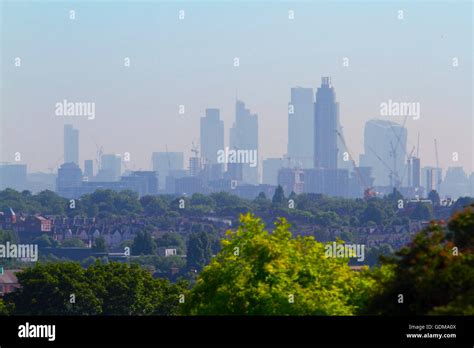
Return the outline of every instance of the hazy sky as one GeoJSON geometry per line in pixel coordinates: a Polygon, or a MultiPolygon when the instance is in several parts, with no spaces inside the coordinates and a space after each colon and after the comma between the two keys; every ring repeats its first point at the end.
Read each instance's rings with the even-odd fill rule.
{"type": "MultiPolygon", "coordinates": [[[[152,151],[183,151],[189,157],[193,141],[199,144],[199,118],[203,116],[206,108],[220,108],[226,131],[226,144],[233,120],[236,94],[259,117],[260,157],[281,157],[287,149],[287,110],[291,87],[319,87],[322,76],[331,76],[340,106],[340,115],[347,143],[356,158],[363,150],[363,129],[366,121],[380,116],[380,104],[389,100],[420,103],[421,113],[419,120],[408,119],[408,152],[416,144],[419,131],[422,166],[435,164],[434,137],[438,140],[440,166],[462,165],[467,172],[473,169],[473,27],[473,6],[471,1],[401,2],[341,1],[194,1],[190,2],[136,1],[83,1],[79,2],[37,1],[1,1],[1,20],[2,25],[1,48],[2,69],[0,161],[13,161],[14,152],[20,152],[30,171],[45,171],[63,162],[63,124],[72,122],[80,132],[80,161],[96,158],[97,146],[103,146],[105,153],[131,153],[130,169],[150,169],[152,151]],[[96,102],[95,118],[55,116],[55,104],[65,99],[74,102],[96,102]],[[459,162],[452,162],[452,152],[459,152],[459,162]],[[185,105],[185,115],[178,115],[179,104],[185,105]],[[240,58],[240,67],[233,67],[234,57],[240,58]],[[21,57],[21,67],[15,67],[15,57],[21,57]],[[288,10],[294,10],[295,19],[288,19],[288,10]],[[184,20],[178,18],[180,9],[186,11],[184,20]],[[124,57],[129,57],[131,66],[124,67],[124,57]],[[349,67],[343,67],[343,57],[349,58],[349,67]],[[76,20],[70,20],[70,10],[75,10],[76,20]],[[399,10],[403,10],[404,20],[398,19],[399,10]],[[459,65],[453,68],[453,58],[458,58],[459,65]]],[[[403,123],[403,117],[384,116],[392,121],[403,123]]]]}

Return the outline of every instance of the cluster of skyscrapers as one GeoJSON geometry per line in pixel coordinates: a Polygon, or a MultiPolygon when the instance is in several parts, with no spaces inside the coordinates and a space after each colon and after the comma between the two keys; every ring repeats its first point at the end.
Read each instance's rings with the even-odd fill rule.
{"type": "Polygon", "coordinates": [[[26,164],[0,164],[0,188],[29,189],[35,191],[51,188],[54,179],[54,189],[63,197],[77,197],[100,188],[119,190],[130,189],[141,195],[164,193],[180,195],[228,191],[247,198],[253,198],[261,192],[271,195],[277,185],[281,185],[287,195],[291,193],[318,193],[349,198],[362,197],[368,194],[388,194],[395,187],[406,197],[425,197],[429,191],[436,190],[447,196],[474,195],[474,173],[468,178],[461,167],[450,167],[443,181],[441,168],[431,167],[422,167],[418,152],[414,148],[407,152],[407,129],[398,123],[382,118],[373,119],[366,122],[364,132],[364,151],[357,164],[346,144],[339,116],[339,105],[330,77],[323,77],[321,84],[314,93],[312,88],[295,87],[291,89],[288,111],[288,134],[287,153],[280,158],[265,158],[262,167],[259,162],[259,136],[258,115],[250,111],[241,100],[235,100],[235,120],[230,129],[229,145],[225,146],[224,125],[218,108],[205,109],[205,114],[200,120],[200,147],[192,144],[190,160],[186,166],[184,152],[169,151],[153,152],[151,156],[152,168],[147,171],[136,171],[122,170],[128,159],[123,155],[98,153],[96,159],[86,159],[82,170],[79,165],[79,131],[71,125],[64,125],[64,162],[59,168],[57,174],[35,173],[27,174],[26,164]],[[263,169],[261,181],[259,169],[263,169]],[[93,171],[95,162],[98,172],[93,171]]]}

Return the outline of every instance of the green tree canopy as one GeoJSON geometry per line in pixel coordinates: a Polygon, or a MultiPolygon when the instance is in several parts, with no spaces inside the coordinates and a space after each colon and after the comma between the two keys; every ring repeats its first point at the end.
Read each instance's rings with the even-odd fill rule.
{"type": "Polygon", "coordinates": [[[237,231],[227,231],[228,238],[223,240],[222,250],[200,274],[194,287],[187,296],[183,313],[202,315],[352,315],[366,302],[365,295],[372,282],[366,279],[363,272],[353,272],[348,265],[348,259],[326,257],[324,244],[315,241],[313,237],[302,237],[292,238],[288,223],[282,218],[276,225],[272,234],[265,230],[262,221],[250,214],[241,216],[241,224],[237,231]]]}
{"type": "Polygon", "coordinates": [[[434,314],[459,315],[474,315],[474,256],[472,250],[472,240],[465,236],[472,236],[474,228],[473,210],[467,210],[451,219],[448,232],[442,225],[433,222],[429,227],[415,235],[413,241],[407,246],[396,252],[395,256],[382,258],[382,268],[374,270],[372,275],[377,285],[373,290],[369,304],[365,311],[370,314],[389,314],[419,315],[434,314]],[[403,296],[401,304],[399,295],[403,296]]]}
{"type": "Polygon", "coordinates": [[[204,266],[208,264],[212,256],[212,242],[207,232],[201,231],[202,232],[192,233],[189,239],[187,249],[187,267],[189,270],[194,269],[200,272],[204,266]]]}
{"type": "Polygon", "coordinates": [[[133,255],[151,255],[156,253],[156,247],[157,249],[156,243],[149,231],[139,231],[136,235],[134,239],[132,244],[131,251],[133,255]]]}
{"type": "Polygon", "coordinates": [[[5,296],[6,306],[14,308],[13,313],[19,315],[162,315],[177,314],[179,304],[179,295],[185,291],[186,283],[170,284],[166,279],[154,279],[150,273],[136,265],[129,265],[122,263],[111,263],[105,264],[98,262],[86,269],[82,268],[78,263],[65,262],[59,263],[36,264],[33,268],[26,269],[17,275],[21,285],[20,289],[5,296]]]}
{"type": "Polygon", "coordinates": [[[272,204],[275,206],[280,206],[284,205],[286,200],[282,186],[278,185],[278,186],[275,191],[272,200],[272,204]]]}

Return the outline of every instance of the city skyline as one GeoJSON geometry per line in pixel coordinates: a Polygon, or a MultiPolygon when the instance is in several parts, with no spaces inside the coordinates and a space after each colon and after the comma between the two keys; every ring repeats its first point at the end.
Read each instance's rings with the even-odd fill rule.
{"type": "MultiPolygon", "coordinates": [[[[108,153],[131,154],[130,167],[136,170],[150,168],[150,153],[168,150],[184,152],[186,164],[191,154],[192,142],[198,143],[200,118],[207,107],[219,108],[226,140],[233,120],[235,99],[241,99],[259,118],[259,159],[280,157],[287,151],[288,109],[291,88],[298,86],[316,89],[322,76],[330,76],[337,90],[344,135],[355,158],[363,153],[363,129],[367,121],[380,116],[382,102],[418,102],[421,106],[421,118],[407,120],[408,135],[407,146],[410,150],[420,133],[420,155],[424,165],[436,166],[433,139],[438,141],[440,167],[460,165],[468,172],[472,171],[472,54],[469,27],[469,4],[460,3],[446,11],[446,4],[376,4],[361,12],[355,4],[308,3],[304,2],[275,4],[267,9],[264,4],[250,3],[244,9],[233,2],[221,4],[211,11],[201,4],[144,3],[131,9],[115,4],[107,9],[115,20],[99,31],[101,3],[74,4],[77,16],[74,21],[69,18],[69,7],[61,3],[42,4],[40,9],[32,2],[22,7],[7,1],[2,6],[5,39],[2,43],[3,80],[9,89],[2,90],[2,141],[1,161],[14,163],[14,153],[21,153],[23,163],[28,163],[30,172],[47,172],[61,163],[61,133],[65,123],[71,122],[81,133],[80,165],[86,159],[95,159],[98,146],[108,153]],[[65,101],[95,103],[94,116],[56,116],[56,104],[65,101]],[[51,36],[57,21],[64,25],[64,32],[51,36]],[[85,41],[94,54],[87,53],[74,43],[85,41]],[[34,38],[37,43],[26,48],[22,43],[26,37],[34,38]],[[131,18],[129,24],[118,24],[125,12],[131,18]],[[383,37],[387,41],[379,46],[367,44],[383,37]],[[22,138],[10,130],[18,129],[18,124],[22,125],[22,138]],[[156,43],[156,49],[147,52],[147,42],[156,43]],[[178,18],[181,7],[187,11],[183,21],[178,18]],[[343,23],[354,30],[338,29],[336,24],[343,23]],[[102,34],[96,40],[90,36],[93,29],[102,34]],[[451,161],[453,152],[459,152],[458,162],[451,161]],[[367,17],[374,24],[360,26],[367,17]],[[294,19],[288,19],[288,10],[294,11],[294,19]],[[399,9],[405,11],[404,19],[399,19],[399,9]],[[172,43],[168,35],[172,30],[175,35],[172,43]],[[223,35],[228,35],[231,41],[222,41],[223,35]],[[21,66],[15,66],[17,57],[21,59],[21,66]],[[31,24],[19,28],[26,19],[31,24]],[[120,38],[126,39],[129,44],[123,45],[120,38]],[[60,40],[67,33],[69,40],[60,40]],[[142,15],[149,10],[149,17],[142,15]]],[[[403,116],[389,116],[392,121],[403,124],[403,116]]]]}

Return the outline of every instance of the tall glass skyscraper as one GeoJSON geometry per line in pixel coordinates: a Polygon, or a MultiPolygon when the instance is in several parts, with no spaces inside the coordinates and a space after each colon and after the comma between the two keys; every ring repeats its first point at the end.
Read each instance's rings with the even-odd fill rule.
{"type": "Polygon", "coordinates": [[[153,171],[157,172],[159,176],[159,189],[165,189],[167,177],[174,172],[179,171],[183,171],[184,165],[184,154],[181,152],[152,152],[152,163],[153,171]]]}
{"type": "Polygon", "coordinates": [[[220,150],[224,150],[224,124],[222,120],[220,120],[220,114],[219,109],[206,109],[206,116],[200,119],[200,138],[201,156],[204,165],[217,163],[217,152],[220,150]]]}
{"type": "Polygon", "coordinates": [[[64,163],[72,163],[79,164],[79,131],[71,125],[64,125],[64,163]]]}
{"type": "Polygon", "coordinates": [[[337,130],[339,122],[339,105],[336,101],[335,91],[331,84],[330,77],[322,77],[322,86],[317,89],[314,115],[314,167],[334,170],[337,169],[337,158],[338,154],[337,141],[337,130]]]}
{"type": "MultiPolygon", "coordinates": [[[[256,151],[257,157],[258,158],[258,114],[252,114],[249,109],[246,108],[244,102],[238,100],[236,101],[235,116],[235,121],[230,131],[230,148],[238,150],[256,151]]],[[[258,184],[258,166],[252,167],[247,163],[242,164],[243,181],[250,184],[258,184]]]]}
{"type": "Polygon", "coordinates": [[[404,175],[406,163],[405,164],[407,137],[407,129],[399,124],[388,120],[373,119],[366,122],[364,132],[364,153],[360,159],[360,166],[372,167],[372,173],[375,179],[374,185],[379,186],[398,186],[408,181],[408,175],[404,175]]]}
{"type": "Polygon", "coordinates": [[[313,88],[308,88],[296,87],[291,89],[291,99],[288,108],[288,141],[287,154],[291,165],[303,168],[312,168],[314,161],[314,147],[313,143],[314,135],[314,109],[313,88]]]}

